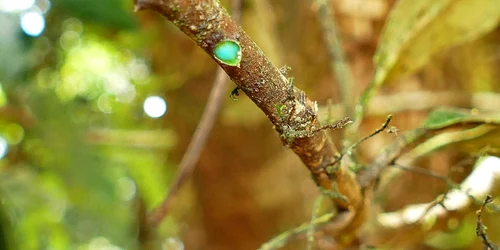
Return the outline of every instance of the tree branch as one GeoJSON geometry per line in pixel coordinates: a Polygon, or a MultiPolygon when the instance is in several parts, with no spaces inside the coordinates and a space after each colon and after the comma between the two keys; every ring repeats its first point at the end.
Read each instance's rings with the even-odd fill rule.
{"type": "Polygon", "coordinates": [[[158,226],[168,214],[173,204],[173,199],[180,189],[192,174],[204,146],[211,131],[219,110],[222,103],[226,84],[228,80],[224,71],[219,68],[217,71],[213,86],[209,96],[208,101],[200,121],[188,146],[178,167],[178,171],[173,181],[166,197],[161,204],[152,211],[149,216],[149,223],[154,226],[158,226]]]}
{"type": "Polygon", "coordinates": [[[321,126],[317,118],[317,104],[307,98],[303,91],[293,86],[266,57],[260,49],[249,37],[231,18],[218,1],[210,0],[136,0],[135,10],[149,9],[157,11],[173,23],[220,65],[238,86],[266,115],[275,127],[281,138],[301,159],[311,172],[316,183],[326,190],[332,190],[332,183],[336,180],[339,193],[347,198],[347,202],[339,198],[333,198],[334,202],[342,209],[346,210],[350,206],[356,207],[362,200],[361,192],[353,173],[344,166],[340,166],[336,171],[327,173],[326,168],[337,163],[336,148],[327,136],[326,132],[322,130],[310,133],[321,126]],[[239,60],[229,62],[215,53],[215,49],[227,42],[232,43],[232,50],[238,51],[239,60]]]}

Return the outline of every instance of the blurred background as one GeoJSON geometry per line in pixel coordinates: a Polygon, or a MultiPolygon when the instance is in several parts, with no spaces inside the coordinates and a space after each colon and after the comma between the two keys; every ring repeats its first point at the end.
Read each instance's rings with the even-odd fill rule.
{"type": "MultiPolygon", "coordinates": [[[[99,250],[140,249],[208,249],[212,250],[255,249],[273,236],[309,220],[314,202],[319,195],[308,171],[294,154],[285,148],[265,116],[247,97],[241,95],[236,103],[227,97],[215,126],[191,180],[178,195],[171,215],[154,231],[144,228],[145,214],[162,201],[204,108],[217,68],[215,63],[163,17],[150,11],[133,13],[133,0],[0,0],[0,249],[66,249],[99,250]]],[[[435,56],[431,62],[418,72],[382,89],[382,94],[415,93],[433,93],[452,90],[466,95],[449,96],[447,100],[419,98],[419,103],[388,103],[400,107],[392,123],[402,132],[420,125],[430,108],[442,105],[500,110],[500,101],[495,93],[500,92],[500,30],[496,29],[474,41],[451,48],[435,56]],[[492,99],[468,98],[471,93],[491,93],[492,99]]],[[[289,65],[296,85],[322,106],[340,103],[313,2],[300,0],[245,0],[242,12],[242,26],[277,66],[289,65]]],[[[337,0],[333,3],[356,84],[352,90],[355,99],[360,94],[373,75],[372,59],[383,24],[394,0],[337,0]]],[[[444,183],[426,176],[404,173],[381,197],[383,211],[394,211],[412,203],[431,201],[448,187],[444,183]]],[[[474,232],[475,216],[472,209],[430,237],[424,236],[411,244],[410,249],[481,249],[474,232]]],[[[444,172],[449,166],[470,157],[470,153],[481,147],[467,144],[448,149],[421,160],[419,164],[438,172],[444,172]]],[[[394,134],[382,134],[365,143],[360,150],[362,158],[367,163],[385,145],[394,139],[394,134]]],[[[369,117],[358,132],[364,136],[380,126],[387,114],[380,104],[368,112],[369,117]]],[[[500,216],[484,216],[491,240],[500,242],[500,216]]],[[[458,182],[470,173],[473,162],[452,177],[458,182]]],[[[298,241],[284,249],[304,249],[303,241],[298,241]]],[[[340,131],[331,133],[338,143],[340,131]]],[[[221,2],[230,10],[230,0],[221,2]]],[[[234,85],[225,90],[228,96],[234,85]]],[[[343,114],[333,114],[334,118],[341,118],[343,114]]]]}

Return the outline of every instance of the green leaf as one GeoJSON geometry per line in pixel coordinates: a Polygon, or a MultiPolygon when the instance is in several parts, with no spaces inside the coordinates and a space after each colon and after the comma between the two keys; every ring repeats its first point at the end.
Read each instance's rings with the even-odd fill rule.
{"type": "Polygon", "coordinates": [[[376,69],[372,87],[378,87],[386,82],[416,71],[428,62],[431,56],[447,48],[473,40],[490,31],[496,27],[500,19],[500,1],[493,0],[401,0],[396,3],[389,16],[382,33],[380,43],[374,58],[376,69]]]}
{"type": "Polygon", "coordinates": [[[447,108],[443,109],[439,109],[432,112],[428,117],[424,123],[423,127],[430,129],[437,129],[447,127],[455,124],[466,123],[473,123],[496,124],[500,124],[500,113],[481,113],[476,110],[464,110],[447,108]]]}

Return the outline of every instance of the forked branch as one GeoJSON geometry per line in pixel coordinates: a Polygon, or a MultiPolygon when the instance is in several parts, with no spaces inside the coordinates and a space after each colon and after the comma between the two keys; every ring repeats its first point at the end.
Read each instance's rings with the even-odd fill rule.
{"type": "MultiPolygon", "coordinates": [[[[135,10],[149,9],[159,12],[174,24],[188,36],[223,68],[233,81],[265,114],[275,127],[281,138],[301,159],[311,172],[316,183],[324,189],[333,190],[333,182],[337,182],[337,190],[347,199],[332,198],[339,208],[345,210],[350,206],[361,203],[361,191],[352,172],[342,165],[333,172],[327,173],[326,168],[337,163],[335,146],[329,139],[325,131],[317,129],[322,127],[317,118],[317,103],[309,100],[303,91],[291,85],[287,78],[270,62],[261,50],[242,29],[239,25],[232,20],[226,10],[220,5],[219,1],[209,0],[135,0],[135,10]],[[229,44],[229,49],[220,55],[216,50],[229,44]],[[235,57],[231,57],[231,52],[236,52],[235,57]]],[[[151,221],[154,225],[159,223],[151,221]]]]}

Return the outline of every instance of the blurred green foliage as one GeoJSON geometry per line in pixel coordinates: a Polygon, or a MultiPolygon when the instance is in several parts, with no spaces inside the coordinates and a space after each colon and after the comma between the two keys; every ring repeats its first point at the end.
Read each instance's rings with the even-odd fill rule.
{"type": "MultiPolygon", "coordinates": [[[[0,159],[0,243],[2,249],[45,249],[139,249],[143,242],[139,242],[140,217],[164,198],[169,178],[167,152],[175,143],[175,134],[161,128],[161,122],[143,115],[142,101],[162,87],[152,84],[148,61],[140,53],[129,49],[131,40],[143,39],[136,27],[135,17],[132,13],[132,1],[110,0],[55,0],[45,15],[46,27],[40,37],[32,38],[24,34],[20,25],[20,18],[24,13],[42,6],[34,6],[27,10],[0,12],[0,61],[5,62],[0,64],[0,136],[8,143],[5,156],[0,159]],[[115,33],[116,39],[109,39],[109,34],[115,33]]],[[[164,234],[174,235],[176,230],[172,221],[166,221],[164,234]]]]}
{"type": "Polygon", "coordinates": [[[77,18],[85,22],[87,22],[110,28],[119,29],[132,29],[137,27],[137,24],[132,14],[132,5],[133,1],[111,0],[54,0],[53,5],[54,9],[59,10],[63,13],[77,18]]]}
{"type": "MultiPolygon", "coordinates": [[[[143,236],[145,212],[156,206],[165,197],[172,174],[172,161],[167,157],[177,142],[176,133],[190,134],[189,128],[182,127],[174,132],[163,119],[153,119],[144,113],[143,101],[149,96],[158,95],[186,84],[191,84],[182,97],[193,96],[188,106],[185,100],[177,100],[179,117],[194,124],[203,105],[214,68],[207,66],[208,57],[173,26],[163,26],[164,20],[151,15],[141,21],[142,29],[138,28],[138,14],[133,14],[133,0],[35,0],[35,6],[8,11],[0,9],[0,249],[77,249],[81,250],[160,249],[161,242],[150,242],[143,236]],[[45,24],[42,34],[31,38],[22,27],[23,14],[33,11],[43,16],[45,24]],[[176,38],[180,41],[168,42],[168,38],[176,38]]],[[[265,173],[276,192],[272,192],[256,176],[262,175],[256,148],[272,152],[272,143],[280,143],[276,136],[253,136],[259,131],[271,131],[266,119],[249,99],[241,98],[237,105],[229,105],[222,111],[221,128],[225,133],[211,152],[212,172],[202,177],[199,206],[208,211],[194,219],[205,226],[206,233],[195,227],[196,239],[216,242],[233,240],[238,246],[248,244],[239,238],[222,239],[228,231],[238,231],[254,241],[271,233],[271,228],[258,226],[275,224],[283,210],[301,210],[309,205],[300,200],[300,205],[292,206],[288,199],[276,199],[280,193],[294,193],[290,197],[313,196],[317,194],[296,191],[304,185],[282,185],[277,182],[307,174],[265,173]],[[253,199],[260,195],[253,186],[245,191],[244,186],[254,185],[262,188],[266,200],[277,201],[271,212],[253,199]],[[257,140],[241,143],[239,136],[249,134],[257,140]],[[289,190],[282,192],[275,186],[286,186],[289,190]],[[207,183],[219,184],[207,189],[207,183]],[[233,228],[235,219],[241,228],[233,228]]],[[[391,23],[399,33],[386,29],[382,37],[389,45],[379,50],[378,77],[372,83],[374,90],[395,76],[402,76],[420,69],[434,56],[440,55],[434,47],[450,47],[465,43],[462,33],[447,29],[443,34],[440,20],[461,20],[463,15],[448,16],[446,12],[433,12],[432,5],[459,5],[459,10],[471,13],[465,3],[475,1],[404,1],[391,23]],[[426,20],[439,27],[423,26],[412,30],[422,13],[440,14],[426,20]],[[443,43],[434,43],[436,29],[443,43]],[[431,50],[420,52],[427,44],[431,50]],[[412,63],[409,68],[403,67],[407,61],[412,63]],[[423,8],[406,8],[416,4],[423,8]],[[409,12],[413,18],[406,21],[409,12]]],[[[292,62],[299,84],[311,86],[307,92],[324,92],[323,97],[331,99],[331,81],[322,79],[321,62],[317,52],[319,37],[314,35],[313,22],[304,22],[310,13],[310,3],[300,1],[281,3],[284,7],[276,10],[277,16],[289,17],[271,25],[272,4],[256,1],[247,6],[254,16],[249,15],[256,36],[251,35],[273,60],[292,62]],[[294,30],[283,39],[283,46],[275,41],[287,29],[294,30]],[[293,7],[304,11],[287,11],[293,7]],[[291,53],[280,53],[281,47],[291,53]]],[[[467,63],[465,69],[452,73],[476,90],[496,90],[493,59],[483,56],[496,52],[496,38],[492,36],[478,44],[495,44],[491,48],[482,50],[475,42],[468,45],[472,52],[463,53],[460,64],[467,63]],[[487,67],[469,58],[471,53],[491,66],[487,67]],[[459,73],[471,73],[463,78],[459,73]]],[[[450,110],[438,110],[428,116],[423,127],[431,129],[472,121],[499,123],[498,115],[450,110]]],[[[432,235],[426,244],[439,249],[466,247],[474,241],[472,220],[467,220],[455,232],[432,235]]],[[[179,225],[169,216],[163,223],[159,233],[163,241],[163,249],[178,249],[182,242],[176,240],[179,225]]],[[[479,30],[468,22],[466,31],[478,37],[492,29],[491,25],[479,30]]],[[[497,9],[475,4],[474,8],[487,9],[491,20],[498,22],[497,9]]],[[[274,163],[283,159],[266,153],[273,165],[289,167],[290,163],[274,163]]],[[[5,0],[1,3],[22,3],[30,1],[5,0]]],[[[252,25],[246,25],[245,30],[252,31],[252,25]]],[[[406,191],[395,185],[393,190],[406,191]]],[[[372,55],[369,50],[361,54],[372,55]]]]}

